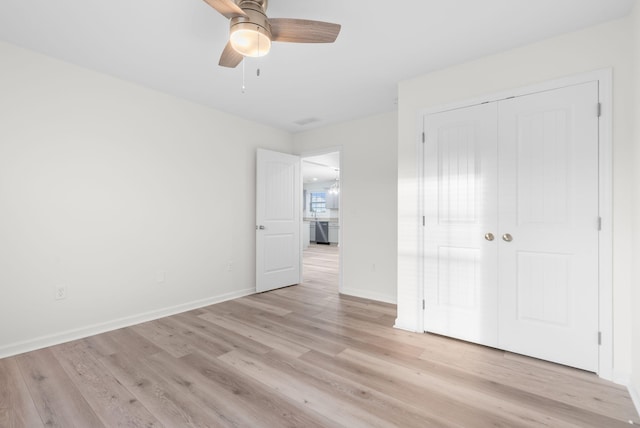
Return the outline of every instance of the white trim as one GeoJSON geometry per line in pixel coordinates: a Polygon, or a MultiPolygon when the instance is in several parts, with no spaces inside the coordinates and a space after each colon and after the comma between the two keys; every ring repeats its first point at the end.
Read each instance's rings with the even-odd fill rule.
{"type": "Polygon", "coordinates": [[[599,350],[599,366],[598,375],[604,379],[611,380],[613,376],[613,226],[613,137],[612,122],[613,118],[612,85],[612,68],[593,73],[599,82],[599,99],[602,108],[599,124],[599,209],[602,220],[602,228],[599,241],[599,329],[602,333],[602,341],[599,350]]]}
{"type": "MultiPolygon", "coordinates": [[[[302,284],[304,280],[303,276],[303,271],[304,265],[303,261],[305,233],[304,229],[305,225],[304,216],[304,212],[306,201],[304,197],[304,181],[302,169],[302,157],[298,155],[298,165],[300,173],[299,178],[299,186],[301,194],[300,199],[300,230],[299,234],[300,238],[299,253],[299,276],[298,283],[302,284]]],[[[305,232],[308,233],[309,231],[305,232]]]]}
{"type": "MultiPolygon", "coordinates": [[[[338,281],[338,289],[339,293],[343,293],[343,251],[344,243],[343,234],[344,226],[342,212],[343,214],[343,201],[342,196],[345,185],[345,181],[343,175],[343,148],[341,145],[307,151],[297,154],[303,162],[304,158],[339,152],[340,182],[339,200],[338,204],[340,208],[338,211],[339,224],[340,226],[338,231],[339,235],[338,241],[339,251],[339,265],[338,269],[339,273],[338,281]]],[[[300,257],[301,269],[301,274],[300,283],[303,283],[303,254],[302,252],[300,257]]],[[[304,202],[302,202],[301,207],[304,216],[304,202]]],[[[301,171],[301,178],[303,179],[301,171]]]]}
{"type": "MultiPolygon", "coordinates": [[[[613,217],[613,145],[612,122],[613,114],[612,91],[612,80],[613,72],[611,68],[607,68],[552,80],[546,82],[499,92],[423,110],[418,112],[417,174],[418,186],[418,201],[417,218],[419,225],[425,212],[422,198],[424,177],[422,159],[424,153],[421,135],[424,130],[423,121],[425,116],[489,102],[494,102],[508,98],[527,95],[595,81],[599,82],[599,100],[603,106],[599,124],[599,211],[603,221],[599,242],[599,330],[602,334],[602,341],[599,351],[598,376],[610,380],[614,377],[613,368],[613,235],[612,227],[613,217]]],[[[424,331],[424,314],[422,310],[422,301],[424,293],[424,283],[423,272],[418,272],[418,286],[416,306],[420,312],[416,326],[417,331],[424,331]]],[[[424,249],[422,244],[424,240],[424,229],[419,226],[418,239],[419,244],[417,265],[422,269],[424,249]]]]}
{"type": "MultiPolygon", "coordinates": [[[[423,189],[424,189],[423,171],[424,163],[424,146],[422,138],[422,134],[424,131],[424,111],[419,111],[416,117],[416,163],[417,183],[416,212],[418,213],[415,232],[417,237],[416,247],[417,261],[416,266],[417,298],[414,305],[415,315],[415,324],[406,321],[406,317],[400,317],[399,313],[395,320],[394,328],[414,332],[424,332],[424,314],[422,306],[422,302],[424,298],[424,259],[423,255],[424,243],[424,229],[422,225],[422,217],[424,213],[423,189]]],[[[396,300],[400,300],[400,294],[396,300]]]]}
{"type": "Polygon", "coordinates": [[[418,197],[416,198],[418,207],[418,214],[417,231],[418,235],[417,244],[418,248],[416,250],[419,255],[417,264],[418,297],[415,307],[417,312],[417,330],[424,333],[424,311],[423,302],[425,298],[424,291],[424,256],[425,234],[425,228],[422,224],[422,219],[426,214],[426,210],[424,198],[424,162],[426,139],[427,133],[425,127],[425,115],[419,115],[417,122],[418,130],[417,170],[419,175],[418,186],[418,197]]]}
{"type": "Polygon", "coordinates": [[[395,304],[397,303],[395,295],[389,295],[381,293],[373,292],[368,290],[362,289],[349,288],[345,288],[339,293],[345,295],[367,299],[381,302],[386,303],[395,304]]]}
{"type": "Polygon", "coordinates": [[[420,333],[424,333],[424,330],[416,329],[414,325],[408,324],[406,324],[400,321],[397,317],[395,323],[393,327],[397,329],[412,332],[420,333]]]}
{"type": "Polygon", "coordinates": [[[631,399],[638,414],[640,417],[640,390],[638,390],[631,380],[631,376],[627,373],[623,373],[615,370],[613,371],[612,382],[617,384],[625,386],[627,389],[631,399]]]}
{"type": "Polygon", "coordinates": [[[639,416],[640,414],[640,395],[638,391],[635,387],[633,383],[629,383],[627,386],[630,396],[637,412],[639,416]]]}
{"type": "Polygon", "coordinates": [[[200,308],[230,300],[254,294],[256,288],[250,288],[243,290],[227,293],[217,296],[190,302],[161,309],[151,311],[136,315],[130,316],[67,331],[7,345],[0,348],[0,359],[44,348],[126,327],[146,322],[200,308]]]}
{"type": "Polygon", "coordinates": [[[628,386],[631,384],[631,377],[629,373],[622,372],[615,370],[612,372],[612,376],[611,381],[619,385],[628,386]]]}
{"type": "MultiPolygon", "coordinates": [[[[483,95],[468,99],[425,109],[418,111],[418,117],[420,122],[424,116],[472,106],[484,103],[500,101],[512,97],[524,96],[547,91],[594,81],[608,82],[608,88],[612,89],[611,85],[613,72],[612,68],[605,68],[556,79],[536,84],[483,95]]],[[[611,109],[612,91],[605,98],[611,109]]],[[[604,118],[605,106],[603,103],[603,116],[604,118]]]]}

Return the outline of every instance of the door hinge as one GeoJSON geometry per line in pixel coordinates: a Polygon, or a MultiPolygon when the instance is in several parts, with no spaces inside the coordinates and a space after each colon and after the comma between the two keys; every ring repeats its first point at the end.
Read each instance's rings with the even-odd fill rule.
{"type": "Polygon", "coordinates": [[[598,231],[601,231],[602,229],[602,217],[598,217],[597,228],[598,226],[598,231]]]}
{"type": "Polygon", "coordinates": [[[425,143],[426,139],[426,137],[425,132],[422,132],[422,143],[425,143]]]}
{"type": "Polygon", "coordinates": [[[422,223],[423,227],[426,225],[426,221],[425,216],[422,216],[422,223]]]}
{"type": "Polygon", "coordinates": [[[602,343],[602,333],[600,332],[598,332],[598,345],[601,345],[602,343]]]}
{"type": "Polygon", "coordinates": [[[422,303],[422,308],[424,311],[425,307],[425,301],[423,298],[422,303]]]}
{"type": "Polygon", "coordinates": [[[602,113],[602,103],[598,103],[597,106],[597,117],[601,117],[602,113]]]}

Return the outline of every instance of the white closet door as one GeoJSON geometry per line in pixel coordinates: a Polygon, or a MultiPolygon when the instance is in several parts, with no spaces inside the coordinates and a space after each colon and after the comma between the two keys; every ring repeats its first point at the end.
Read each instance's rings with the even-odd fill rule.
{"type": "Polygon", "coordinates": [[[426,331],[441,334],[491,346],[497,346],[497,281],[496,272],[497,240],[489,241],[484,238],[487,233],[496,234],[497,151],[496,102],[425,116],[425,126],[427,132],[424,155],[425,254],[424,267],[425,300],[424,323],[426,331]]]}
{"type": "Polygon", "coordinates": [[[499,348],[592,371],[598,369],[598,153],[597,82],[593,82],[499,102],[499,242],[499,348]],[[504,233],[512,236],[512,242],[503,241],[504,233]]]}

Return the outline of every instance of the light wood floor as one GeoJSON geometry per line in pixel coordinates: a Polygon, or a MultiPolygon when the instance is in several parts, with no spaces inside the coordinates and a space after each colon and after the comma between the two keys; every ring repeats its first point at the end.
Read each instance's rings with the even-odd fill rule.
{"type": "Polygon", "coordinates": [[[598,427],[629,426],[629,420],[639,421],[626,390],[588,373],[437,336],[394,330],[395,306],[337,294],[337,247],[313,246],[306,251],[305,264],[306,279],[302,285],[240,299],[22,355],[0,360],[0,427],[91,427],[111,426],[140,427],[212,427],[225,426],[272,427],[598,427]]]}

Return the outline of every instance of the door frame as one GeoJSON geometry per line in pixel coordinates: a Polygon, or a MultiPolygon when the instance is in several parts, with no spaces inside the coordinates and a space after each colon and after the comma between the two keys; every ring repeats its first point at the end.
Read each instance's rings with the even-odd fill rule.
{"type": "MultiPolygon", "coordinates": [[[[338,280],[338,289],[339,293],[343,293],[343,252],[344,246],[343,231],[344,227],[342,212],[343,214],[343,191],[345,187],[345,183],[343,175],[343,147],[341,145],[324,148],[304,151],[296,154],[301,160],[301,164],[305,158],[339,152],[340,184],[340,191],[338,195],[340,209],[338,211],[339,225],[340,225],[338,233],[339,250],[338,271],[339,275],[338,280]]],[[[300,259],[300,283],[302,283],[304,274],[303,267],[303,258],[302,229],[304,226],[304,221],[301,221],[301,237],[300,244],[301,248],[300,259]]],[[[301,197],[301,203],[300,208],[302,217],[304,214],[304,202],[301,197]]],[[[301,193],[303,189],[303,177],[301,171],[301,193]]]]}
{"type": "Polygon", "coordinates": [[[599,256],[599,281],[598,320],[601,340],[598,352],[598,374],[602,379],[613,380],[613,231],[612,227],[613,217],[613,137],[612,133],[613,103],[612,91],[613,73],[611,67],[552,80],[538,84],[502,91],[453,103],[449,103],[432,108],[420,110],[416,119],[418,190],[418,218],[417,233],[418,249],[417,253],[418,279],[416,306],[418,331],[424,332],[424,254],[425,232],[422,221],[425,214],[424,187],[424,171],[423,118],[429,115],[472,106],[484,103],[500,101],[508,98],[527,95],[595,81],[598,82],[599,101],[601,106],[599,125],[599,214],[602,220],[598,246],[599,256]]]}

